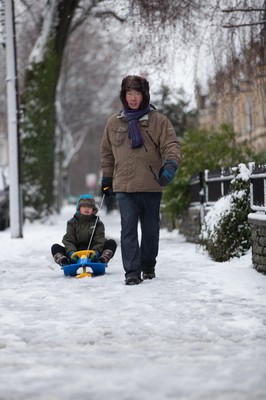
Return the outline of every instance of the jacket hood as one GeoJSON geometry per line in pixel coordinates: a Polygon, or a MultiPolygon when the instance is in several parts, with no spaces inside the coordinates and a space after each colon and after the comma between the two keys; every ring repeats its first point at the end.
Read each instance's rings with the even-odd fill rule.
{"type": "Polygon", "coordinates": [[[82,204],[89,206],[91,206],[93,209],[93,214],[95,214],[98,212],[98,208],[96,206],[95,200],[93,196],[89,194],[83,194],[77,199],[76,206],[76,213],[80,214],[79,213],[79,209],[82,204]]]}

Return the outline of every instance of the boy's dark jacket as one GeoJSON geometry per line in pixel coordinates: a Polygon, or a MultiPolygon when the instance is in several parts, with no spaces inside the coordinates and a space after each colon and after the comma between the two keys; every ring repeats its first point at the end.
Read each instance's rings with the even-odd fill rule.
{"type": "MultiPolygon", "coordinates": [[[[74,216],[67,223],[67,229],[62,241],[65,247],[67,256],[71,251],[87,250],[96,220],[96,215],[82,215],[77,211],[74,216]]],[[[102,253],[105,242],[105,230],[104,225],[98,218],[98,220],[90,248],[90,250],[94,250],[102,253]]]]}

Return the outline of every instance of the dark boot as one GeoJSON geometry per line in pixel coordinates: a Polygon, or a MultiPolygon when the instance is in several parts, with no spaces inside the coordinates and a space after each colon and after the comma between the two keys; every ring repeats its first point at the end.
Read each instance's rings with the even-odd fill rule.
{"type": "Polygon", "coordinates": [[[107,264],[110,260],[112,258],[113,254],[112,250],[106,249],[105,249],[101,255],[99,259],[99,262],[105,263],[107,264]]]}
{"type": "Polygon", "coordinates": [[[156,277],[155,272],[143,272],[143,280],[150,279],[152,279],[156,277]]]}
{"type": "Polygon", "coordinates": [[[142,262],[142,266],[141,268],[143,273],[142,277],[144,280],[148,279],[152,279],[156,277],[155,272],[155,261],[145,261],[147,262],[142,262]]]}
{"type": "Polygon", "coordinates": [[[125,281],[125,285],[137,285],[141,283],[142,281],[142,279],[136,275],[132,275],[127,277],[126,277],[125,281]]]}
{"type": "Polygon", "coordinates": [[[69,264],[69,258],[64,255],[60,253],[56,253],[54,256],[54,261],[61,266],[64,266],[69,264]]]}

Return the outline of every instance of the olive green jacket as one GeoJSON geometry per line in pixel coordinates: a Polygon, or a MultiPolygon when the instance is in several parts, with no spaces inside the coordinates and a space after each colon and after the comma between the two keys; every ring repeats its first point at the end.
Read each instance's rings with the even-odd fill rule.
{"type": "Polygon", "coordinates": [[[144,144],[138,148],[131,148],[131,142],[129,137],[127,120],[123,117],[123,112],[112,116],[108,120],[105,128],[101,145],[101,160],[103,177],[113,177],[113,188],[114,192],[162,192],[163,188],[158,183],[159,171],[166,160],[175,160],[179,166],[181,162],[181,147],[173,127],[168,118],[159,112],[153,110],[139,120],[141,134],[144,144]]]}
{"type": "MultiPolygon", "coordinates": [[[[67,228],[66,233],[63,237],[62,241],[65,247],[67,255],[73,251],[87,250],[95,224],[97,216],[93,215],[81,215],[78,211],[71,220],[67,221],[67,228]]],[[[105,231],[104,224],[98,219],[96,227],[90,248],[90,250],[94,250],[102,253],[105,242],[105,231]]]]}

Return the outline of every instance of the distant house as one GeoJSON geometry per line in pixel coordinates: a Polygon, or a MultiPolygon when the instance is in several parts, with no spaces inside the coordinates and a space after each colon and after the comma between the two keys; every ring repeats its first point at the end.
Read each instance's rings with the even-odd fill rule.
{"type": "Polygon", "coordinates": [[[248,141],[257,153],[266,149],[266,64],[259,63],[251,68],[241,65],[239,61],[235,60],[234,65],[224,71],[217,73],[213,80],[209,82],[207,92],[203,94],[200,86],[196,90],[196,98],[199,115],[198,123],[200,128],[214,128],[219,126],[224,123],[230,124],[238,135],[238,141],[248,141]]]}

